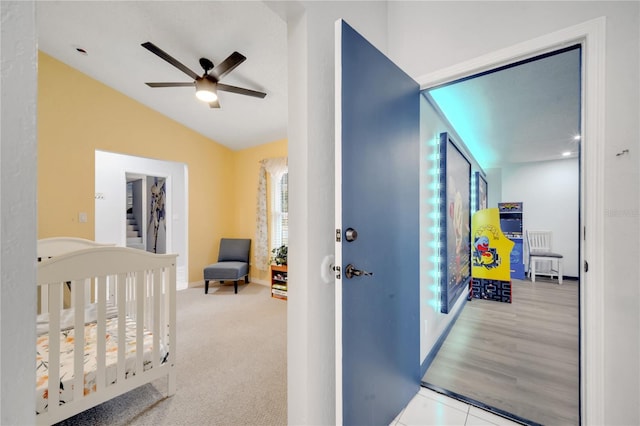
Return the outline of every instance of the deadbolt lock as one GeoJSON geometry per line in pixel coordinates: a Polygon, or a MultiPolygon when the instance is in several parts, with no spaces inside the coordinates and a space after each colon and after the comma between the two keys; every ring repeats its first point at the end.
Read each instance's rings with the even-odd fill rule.
{"type": "Polygon", "coordinates": [[[357,238],[358,234],[356,230],[352,228],[349,228],[345,230],[345,237],[346,241],[351,242],[355,241],[357,238]]]}

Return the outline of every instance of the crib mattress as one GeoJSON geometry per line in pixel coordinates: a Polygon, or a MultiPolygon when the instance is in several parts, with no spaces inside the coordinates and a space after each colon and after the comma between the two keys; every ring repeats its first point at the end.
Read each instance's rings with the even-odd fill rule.
{"type": "MultiPolygon", "coordinates": [[[[72,381],[74,373],[74,328],[59,332],[60,346],[60,405],[73,401],[73,390],[72,381]]],[[[37,355],[36,359],[37,379],[36,392],[37,396],[36,413],[47,411],[48,401],[49,347],[49,333],[40,335],[37,339],[37,355]]],[[[96,391],[97,361],[97,324],[93,322],[85,325],[84,382],[84,396],[96,391]]],[[[117,318],[109,318],[106,322],[106,383],[111,384],[116,382],[117,375],[118,339],[117,318]]],[[[136,366],[136,323],[128,317],[126,323],[125,378],[135,374],[136,366]]],[[[143,370],[151,369],[152,357],[153,335],[149,330],[143,330],[144,341],[143,370]]],[[[160,347],[160,360],[166,360],[166,351],[160,347]]]]}

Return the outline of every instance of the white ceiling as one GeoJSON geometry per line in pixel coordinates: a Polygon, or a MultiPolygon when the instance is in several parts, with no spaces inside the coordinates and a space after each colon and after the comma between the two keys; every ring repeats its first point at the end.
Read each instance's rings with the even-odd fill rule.
{"type": "Polygon", "coordinates": [[[569,158],[579,156],[579,143],[574,137],[579,134],[580,122],[580,49],[574,49],[549,56],[543,57],[518,65],[428,91],[432,98],[466,144],[482,167],[487,168],[503,166],[510,164],[561,159],[564,152],[570,152],[569,158]]]}
{"type": "MultiPolygon", "coordinates": [[[[36,8],[39,49],[74,68],[203,135],[234,150],[242,149],[287,138],[287,44],[286,23],[261,1],[39,1],[36,8]],[[223,92],[219,93],[222,109],[212,109],[195,98],[195,90],[190,88],[149,88],[144,82],[191,81],[188,76],[140,46],[148,40],[198,74],[203,73],[198,61],[203,56],[218,64],[234,51],[242,53],[248,59],[222,79],[223,83],[266,92],[266,98],[262,99],[223,92]],[[88,51],[86,56],[76,52],[77,46],[88,51]]],[[[578,50],[569,54],[559,55],[451,85],[444,89],[455,108],[457,117],[448,117],[468,146],[478,145],[491,154],[489,160],[479,162],[485,168],[508,163],[559,158],[562,151],[571,150],[576,156],[578,144],[572,139],[579,129],[580,82],[578,50]]]]}
{"type": "Polygon", "coordinates": [[[39,49],[70,66],[205,136],[234,150],[241,149],[287,138],[287,58],[286,23],[262,2],[228,1],[103,1],[39,1],[36,6],[39,49]],[[219,93],[221,109],[213,109],[195,98],[195,90],[188,87],[172,88],[149,88],[144,82],[191,82],[190,77],[142,47],[148,40],[201,76],[203,72],[198,59],[203,56],[218,64],[236,50],[248,58],[220,82],[268,93],[264,99],[223,92],[219,93]],[[87,51],[86,57],[76,51],[77,46],[87,51]]]}

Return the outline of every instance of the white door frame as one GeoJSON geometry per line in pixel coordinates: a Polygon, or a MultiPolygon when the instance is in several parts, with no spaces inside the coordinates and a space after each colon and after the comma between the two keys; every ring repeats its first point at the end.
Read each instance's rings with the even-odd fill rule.
{"type": "Polygon", "coordinates": [[[596,259],[604,259],[604,209],[597,207],[604,205],[604,180],[605,90],[605,16],[533,39],[417,78],[422,90],[545,53],[575,44],[580,44],[582,48],[581,144],[580,205],[581,224],[580,255],[580,286],[580,372],[581,418],[582,424],[604,424],[604,331],[603,327],[604,309],[604,267],[596,259]],[[584,262],[589,262],[588,274],[583,269],[584,262]]]}
{"type": "Polygon", "coordinates": [[[126,247],[125,217],[122,213],[126,210],[126,175],[131,174],[162,177],[167,179],[166,221],[167,231],[167,250],[178,254],[177,267],[177,290],[187,289],[188,285],[188,172],[186,164],[172,161],[151,159],[132,155],[95,150],[95,189],[96,193],[95,208],[95,238],[96,242],[113,243],[126,247]]]}

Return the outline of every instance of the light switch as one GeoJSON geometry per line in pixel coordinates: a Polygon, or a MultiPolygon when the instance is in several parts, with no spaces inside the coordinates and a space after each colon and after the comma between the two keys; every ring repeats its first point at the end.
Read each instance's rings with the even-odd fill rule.
{"type": "Polygon", "coordinates": [[[79,223],[86,223],[87,221],[87,213],[83,212],[79,212],[78,215],[78,219],[79,223]]]}

